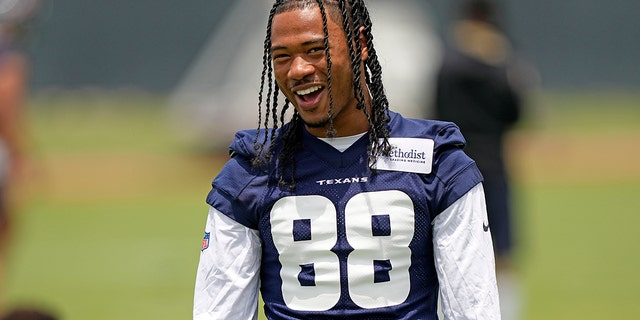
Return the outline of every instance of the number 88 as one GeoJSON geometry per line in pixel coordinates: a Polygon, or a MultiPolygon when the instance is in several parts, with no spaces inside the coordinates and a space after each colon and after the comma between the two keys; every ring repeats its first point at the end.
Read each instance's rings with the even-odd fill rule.
{"type": "MultiPolygon", "coordinates": [[[[409,246],[414,234],[414,214],[413,203],[407,194],[396,190],[359,193],[347,201],[345,208],[344,221],[346,240],[353,249],[347,259],[347,283],[349,294],[355,304],[363,308],[374,308],[385,307],[399,304],[406,300],[410,288],[409,269],[411,262],[411,251],[409,246]]],[[[337,303],[340,297],[340,266],[338,258],[331,250],[338,242],[337,227],[337,216],[335,206],[328,198],[316,195],[284,197],[275,203],[271,213],[272,234],[275,246],[280,255],[282,287],[282,293],[286,304],[291,309],[305,311],[320,311],[329,309],[337,303]],[[306,266],[307,278],[311,277],[311,283],[300,281],[301,274],[306,266]]]]}

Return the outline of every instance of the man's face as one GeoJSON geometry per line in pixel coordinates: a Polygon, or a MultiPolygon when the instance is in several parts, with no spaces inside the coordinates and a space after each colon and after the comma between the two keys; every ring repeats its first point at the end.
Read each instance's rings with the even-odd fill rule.
{"type": "MultiPolygon", "coordinates": [[[[318,6],[313,8],[284,12],[274,16],[272,24],[271,40],[272,44],[271,51],[274,67],[275,78],[280,89],[293,104],[300,115],[310,133],[317,136],[326,136],[329,120],[329,109],[328,72],[324,41],[324,34],[321,15],[318,6]]],[[[362,114],[361,110],[356,110],[357,102],[354,95],[353,84],[353,77],[345,33],[328,15],[327,19],[332,67],[331,66],[334,126],[339,135],[350,130],[340,130],[349,127],[349,120],[355,112],[362,114]]]]}

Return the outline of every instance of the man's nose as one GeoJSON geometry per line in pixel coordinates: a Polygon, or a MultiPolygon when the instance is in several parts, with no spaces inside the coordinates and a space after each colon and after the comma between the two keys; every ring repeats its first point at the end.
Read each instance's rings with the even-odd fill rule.
{"type": "Polygon", "coordinates": [[[313,74],[315,71],[315,67],[310,63],[302,57],[294,57],[289,71],[289,78],[295,80],[303,80],[307,76],[313,74]]]}

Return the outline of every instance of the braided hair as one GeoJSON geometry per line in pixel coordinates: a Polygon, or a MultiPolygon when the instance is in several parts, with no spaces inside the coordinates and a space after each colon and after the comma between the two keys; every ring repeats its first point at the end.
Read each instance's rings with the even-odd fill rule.
{"type": "Polygon", "coordinates": [[[285,117],[292,103],[286,98],[278,113],[278,96],[280,92],[273,76],[273,67],[271,59],[271,34],[273,18],[280,13],[315,7],[319,7],[322,19],[324,34],[324,46],[328,72],[327,76],[329,100],[329,126],[326,137],[335,137],[335,131],[332,120],[333,106],[331,66],[327,16],[338,24],[342,24],[345,34],[353,72],[353,84],[358,108],[364,113],[369,123],[369,142],[368,146],[369,166],[373,170],[377,157],[381,155],[388,156],[392,148],[388,141],[389,135],[388,124],[390,120],[388,102],[382,81],[382,70],[373,44],[372,23],[367,9],[363,0],[276,0],[269,14],[264,45],[262,74],[258,102],[258,131],[264,130],[265,135],[256,135],[254,145],[257,155],[252,162],[256,167],[269,162],[277,151],[280,164],[278,173],[280,186],[295,189],[295,154],[302,148],[301,137],[303,123],[299,114],[293,108],[293,115],[287,123],[285,117]],[[358,40],[362,26],[368,52],[368,57],[365,62],[365,73],[361,73],[362,45],[358,40]],[[371,110],[365,107],[365,92],[360,81],[364,77],[371,96],[371,110]],[[279,137],[275,133],[279,127],[281,131],[279,137]]]}

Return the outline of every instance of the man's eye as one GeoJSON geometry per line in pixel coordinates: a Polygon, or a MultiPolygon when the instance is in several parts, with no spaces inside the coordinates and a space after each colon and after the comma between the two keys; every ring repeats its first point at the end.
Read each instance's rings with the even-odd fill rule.
{"type": "Polygon", "coordinates": [[[321,52],[323,53],[325,49],[322,47],[315,47],[310,50],[309,49],[309,53],[314,53],[321,52]]]}
{"type": "Polygon", "coordinates": [[[284,54],[276,54],[278,55],[273,55],[272,58],[273,61],[282,60],[287,58],[288,56],[284,54]]]}

